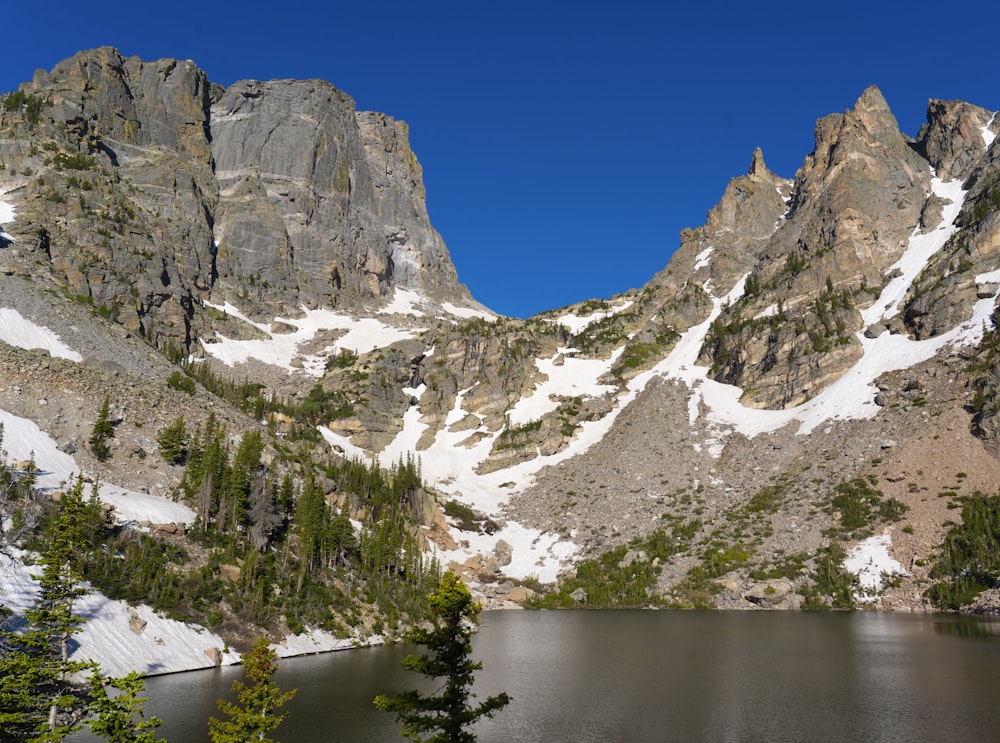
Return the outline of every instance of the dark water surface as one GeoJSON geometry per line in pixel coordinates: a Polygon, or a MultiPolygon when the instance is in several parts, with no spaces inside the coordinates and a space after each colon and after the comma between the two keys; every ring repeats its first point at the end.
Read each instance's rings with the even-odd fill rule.
{"type": "MultiPolygon", "coordinates": [[[[582,611],[578,612],[499,612],[483,614],[482,629],[475,638],[474,656],[484,664],[473,690],[481,697],[506,690],[514,699],[510,706],[475,729],[481,743],[648,741],[1000,741],[1000,622],[965,617],[830,613],[733,612],[582,611]]],[[[393,646],[283,660],[275,680],[284,689],[299,688],[288,718],[274,734],[283,743],[314,741],[401,741],[393,715],[377,711],[370,702],[375,695],[418,686],[418,677],[400,668],[399,661],[413,647],[393,646]]],[[[147,679],[148,711],[166,720],[158,734],[172,743],[208,742],[206,719],[217,712],[215,703],[243,673],[239,667],[147,679]]]]}

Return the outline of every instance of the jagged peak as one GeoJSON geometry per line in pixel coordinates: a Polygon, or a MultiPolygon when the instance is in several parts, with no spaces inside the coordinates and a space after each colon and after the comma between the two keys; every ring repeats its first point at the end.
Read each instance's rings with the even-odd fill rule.
{"type": "Polygon", "coordinates": [[[748,173],[751,180],[758,181],[766,179],[770,174],[766,166],[761,148],[759,146],[755,148],[748,173]]]}
{"type": "Polygon", "coordinates": [[[891,113],[889,106],[880,89],[875,85],[871,85],[863,91],[861,95],[857,100],[853,110],[855,114],[859,114],[868,112],[875,113],[891,113]]]}

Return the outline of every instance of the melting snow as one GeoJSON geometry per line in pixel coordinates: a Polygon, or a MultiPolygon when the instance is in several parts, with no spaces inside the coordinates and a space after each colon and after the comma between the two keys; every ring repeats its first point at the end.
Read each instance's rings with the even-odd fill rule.
{"type": "Polygon", "coordinates": [[[598,397],[616,391],[615,386],[598,383],[598,379],[609,371],[624,349],[618,349],[609,359],[580,359],[573,356],[575,349],[560,348],[552,359],[536,359],[536,368],[548,378],[537,383],[529,395],[520,399],[508,413],[510,425],[521,426],[538,419],[559,406],[557,396],[579,396],[598,397]]]}
{"type": "Polygon", "coordinates": [[[59,357],[76,362],[82,361],[82,356],[61,341],[57,334],[48,328],[39,325],[23,317],[16,309],[0,307],[0,339],[10,345],[25,349],[45,349],[54,357],[59,357]]]}
{"type": "MultiPolygon", "coordinates": [[[[970,319],[950,332],[919,342],[887,332],[872,340],[857,333],[864,352],[856,364],[815,398],[797,407],[779,411],[751,409],[739,403],[743,390],[707,379],[707,369],[693,365],[710,325],[726,302],[733,302],[742,295],[745,276],[724,299],[714,299],[715,306],[709,319],[685,333],[669,357],[659,365],[667,376],[684,380],[694,392],[689,408],[692,423],[697,419],[702,403],[709,409],[708,420],[724,429],[737,431],[749,437],[775,430],[793,421],[799,422],[799,434],[807,434],[823,423],[836,419],[871,418],[877,413],[874,380],[889,371],[907,368],[930,358],[945,346],[973,343],[981,339],[984,324],[989,324],[996,297],[977,301],[970,319]]],[[[935,230],[921,235],[916,229],[902,258],[890,269],[901,273],[887,285],[878,299],[862,313],[866,325],[893,316],[909,286],[929,259],[955,231],[954,220],[961,208],[964,195],[959,182],[944,182],[934,177],[932,181],[933,192],[952,201],[943,210],[942,222],[935,230]]]]}
{"type": "Polygon", "coordinates": [[[707,266],[709,263],[709,259],[715,249],[714,246],[709,246],[700,252],[696,257],[694,267],[694,271],[697,271],[702,268],[707,266]]]}
{"type": "MultiPolygon", "coordinates": [[[[985,145],[988,149],[992,144],[996,136],[990,129],[996,118],[996,111],[991,118],[989,123],[981,129],[981,134],[985,145]]],[[[0,222],[2,222],[2,218],[0,218],[0,222]]]]}
{"type": "Polygon", "coordinates": [[[580,316],[570,313],[563,315],[556,319],[556,324],[566,327],[571,333],[575,335],[579,333],[588,326],[605,318],[623,312],[632,306],[633,300],[628,300],[618,305],[616,305],[607,310],[598,311],[586,316],[580,316]]]}
{"type": "Polygon", "coordinates": [[[891,535],[887,533],[882,535],[869,537],[851,549],[843,563],[843,567],[859,579],[860,589],[855,598],[861,602],[872,602],[881,592],[883,585],[883,577],[888,576],[905,574],[903,566],[889,555],[891,535]]]}
{"type": "MultiPolygon", "coordinates": [[[[228,303],[222,306],[209,305],[251,324],[269,336],[262,340],[236,340],[217,335],[215,342],[207,343],[202,339],[202,346],[207,353],[230,367],[254,359],[292,371],[296,368],[293,362],[298,361],[303,371],[318,378],[324,373],[326,357],[345,349],[361,354],[415,337],[419,330],[402,329],[393,327],[373,318],[354,318],[328,310],[303,310],[305,317],[292,319],[278,317],[273,320],[296,328],[292,333],[271,333],[271,324],[252,322],[228,303]],[[342,330],[346,332],[320,353],[306,356],[299,353],[299,346],[313,340],[322,330],[342,330]]],[[[409,292],[398,300],[398,307],[409,306],[415,294],[409,292]]]]}

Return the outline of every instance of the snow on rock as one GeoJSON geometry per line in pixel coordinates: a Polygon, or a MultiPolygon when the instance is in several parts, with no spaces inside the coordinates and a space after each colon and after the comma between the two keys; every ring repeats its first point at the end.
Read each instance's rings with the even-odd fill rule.
{"type": "Polygon", "coordinates": [[[467,319],[476,318],[484,320],[488,322],[494,322],[498,319],[498,315],[487,311],[471,308],[458,306],[448,302],[444,302],[441,306],[444,311],[454,316],[467,319]]]}
{"type": "MultiPolygon", "coordinates": [[[[292,371],[299,367],[308,374],[318,378],[324,373],[326,357],[345,349],[361,354],[415,337],[420,329],[399,329],[373,318],[354,318],[325,309],[313,310],[303,309],[304,317],[292,319],[276,317],[275,321],[296,328],[292,333],[271,333],[271,324],[253,322],[228,303],[221,306],[207,305],[245,321],[267,334],[268,338],[261,340],[237,340],[218,335],[211,342],[201,341],[204,351],[230,367],[254,359],[292,371]],[[300,346],[313,340],[323,330],[346,331],[332,344],[327,346],[318,354],[304,355],[299,352],[300,346]]],[[[419,296],[412,292],[405,292],[398,300],[398,307],[411,307],[415,297],[419,296]]]]}
{"type": "Polygon", "coordinates": [[[623,312],[632,306],[633,300],[628,300],[618,305],[612,306],[610,309],[598,311],[586,316],[580,316],[570,313],[561,316],[555,320],[556,324],[566,327],[569,331],[575,335],[579,333],[590,325],[607,317],[623,312]]]}
{"type": "Polygon", "coordinates": [[[521,426],[539,418],[558,407],[557,396],[579,396],[598,397],[616,390],[615,386],[598,383],[598,379],[609,371],[623,350],[619,349],[607,359],[579,359],[574,357],[576,349],[560,348],[551,359],[535,359],[536,368],[546,377],[545,381],[538,382],[530,394],[520,399],[508,413],[511,426],[521,426]]]}
{"type": "Polygon", "coordinates": [[[885,287],[877,300],[861,313],[865,326],[892,317],[898,313],[899,305],[911,285],[928,261],[947,241],[957,229],[955,222],[963,204],[967,192],[963,190],[961,181],[944,182],[935,176],[931,181],[933,194],[947,201],[942,210],[942,219],[938,226],[925,234],[921,234],[919,227],[915,228],[907,247],[900,259],[886,271],[887,275],[897,274],[885,287]]]}
{"type": "MultiPolygon", "coordinates": [[[[982,127],[981,134],[985,145],[988,149],[992,144],[996,136],[990,129],[996,118],[996,112],[995,112],[986,126],[982,127]]],[[[0,222],[2,222],[2,218],[0,218],[0,222]]]]}
{"type": "Polygon", "coordinates": [[[707,247],[698,254],[695,259],[694,270],[696,271],[709,265],[709,260],[715,249],[714,246],[707,247]]]}
{"type": "Polygon", "coordinates": [[[890,556],[891,534],[886,534],[870,537],[852,548],[843,562],[843,567],[857,577],[859,582],[859,591],[855,596],[856,600],[866,603],[874,601],[882,592],[884,576],[902,575],[906,573],[902,565],[890,556]]]}
{"type": "Polygon", "coordinates": [[[424,308],[428,305],[427,299],[417,292],[397,287],[394,291],[393,299],[387,306],[378,311],[381,314],[403,314],[420,317],[425,315],[424,308]]]}
{"type": "MultiPolygon", "coordinates": [[[[10,460],[27,460],[33,457],[38,471],[36,486],[48,491],[59,490],[73,482],[82,470],[73,457],[59,450],[56,442],[33,422],[0,409],[0,422],[3,426],[3,447],[10,460]]],[[[164,498],[119,487],[102,481],[99,485],[99,496],[101,500],[114,506],[116,520],[123,522],[148,521],[152,523],[192,523],[196,517],[195,511],[186,506],[164,498]]]]}
{"type": "Polygon", "coordinates": [[[25,349],[42,349],[48,351],[51,356],[62,358],[79,363],[83,360],[82,356],[63,342],[56,333],[46,327],[41,326],[23,317],[17,310],[12,308],[0,307],[0,340],[12,346],[25,349]]]}
{"type": "MultiPolygon", "coordinates": [[[[808,434],[824,423],[839,419],[873,418],[879,409],[874,402],[876,379],[886,372],[908,368],[932,357],[944,347],[974,343],[981,339],[983,326],[989,324],[996,296],[978,301],[970,318],[949,332],[921,342],[887,332],[871,340],[859,332],[857,336],[864,353],[854,366],[817,396],[799,406],[783,410],[764,410],[749,408],[740,403],[742,389],[707,379],[707,368],[693,366],[710,325],[725,304],[735,302],[743,293],[744,277],[725,298],[712,298],[715,305],[709,319],[685,332],[669,357],[658,366],[664,375],[685,381],[693,393],[689,406],[692,423],[696,420],[702,403],[708,408],[708,420],[722,431],[737,431],[749,437],[772,431],[794,422],[799,423],[798,434],[808,434]]],[[[942,220],[937,228],[925,234],[915,230],[903,255],[889,271],[898,273],[873,304],[861,313],[866,326],[894,315],[907,290],[931,257],[941,248],[956,229],[954,221],[960,211],[965,195],[960,182],[945,182],[933,177],[932,186],[934,193],[950,201],[943,209],[942,220]]]]}

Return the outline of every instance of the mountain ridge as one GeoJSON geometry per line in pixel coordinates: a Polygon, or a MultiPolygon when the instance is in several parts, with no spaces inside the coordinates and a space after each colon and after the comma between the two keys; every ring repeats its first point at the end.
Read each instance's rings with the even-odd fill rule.
{"type": "MultiPolygon", "coordinates": [[[[732,179],[700,228],[684,231],[671,261],[642,288],[517,320],[489,313],[467,294],[426,214],[418,164],[406,142],[406,127],[381,115],[354,113],[346,95],[317,81],[238,82],[222,92],[191,63],[127,61],[106,49],[82,53],[37,78],[3,108],[0,184],[5,300],[26,322],[55,331],[81,362],[25,350],[24,331],[8,331],[0,361],[18,384],[0,391],[0,408],[39,422],[89,471],[167,496],[179,473],[137,453],[155,451],[154,435],[194,403],[201,422],[210,408],[240,431],[263,431],[276,454],[289,441],[319,435],[312,449],[382,464],[418,459],[427,497],[413,503],[424,548],[464,576],[493,607],[525,602],[795,609],[850,605],[900,611],[929,611],[932,568],[961,498],[996,489],[1000,388],[994,312],[1000,287],[1000,123],[991,111],[959,101],[929,101],[927,122],[914,139],[903,135],[878,88],[865,89],[852,109],[817,121],[815,147],[791,180],[770,173],[758,148],[746,174],[732,179]],[[128,76],[141,81],[178,78],[187,117],[135,115],[143,125],[132,134],[89,99],[70,116],[62,110],[128,76]],[[194,400],[166,384],[179,363],[233,380],[253,380],[268,393],[258,412],[238,412],[201,386],[194,400]],[[122,434],[109,464],[93,462],[83,442],[91,412],[73,408],[113,395],[122,434]],[[575,568],[602,560],[605,583],[585,584],[575,568]],[[125,283],[119,258],[128,252],[144,278],[125,283]],[[826,583],[830,564],[849,587],[837,593],[826,583]],[[630,587],[628,601],[603,592],[618,580],[630,587]],[[196,203],[210,195],[189,221],[173,203],[196,203]],[[201,247],[165,246],[170,235],[185,235],[201,247]],[[316,125],[316,111],[342,121],[340,128],[316,125]],[[165,182],[161,160],[181,167],[165,182]],[[868,515],[854,526],[852,508],[868,515]]],[[[346,508],[353,496],[331,487],[327,500],[346,508]]]]}

